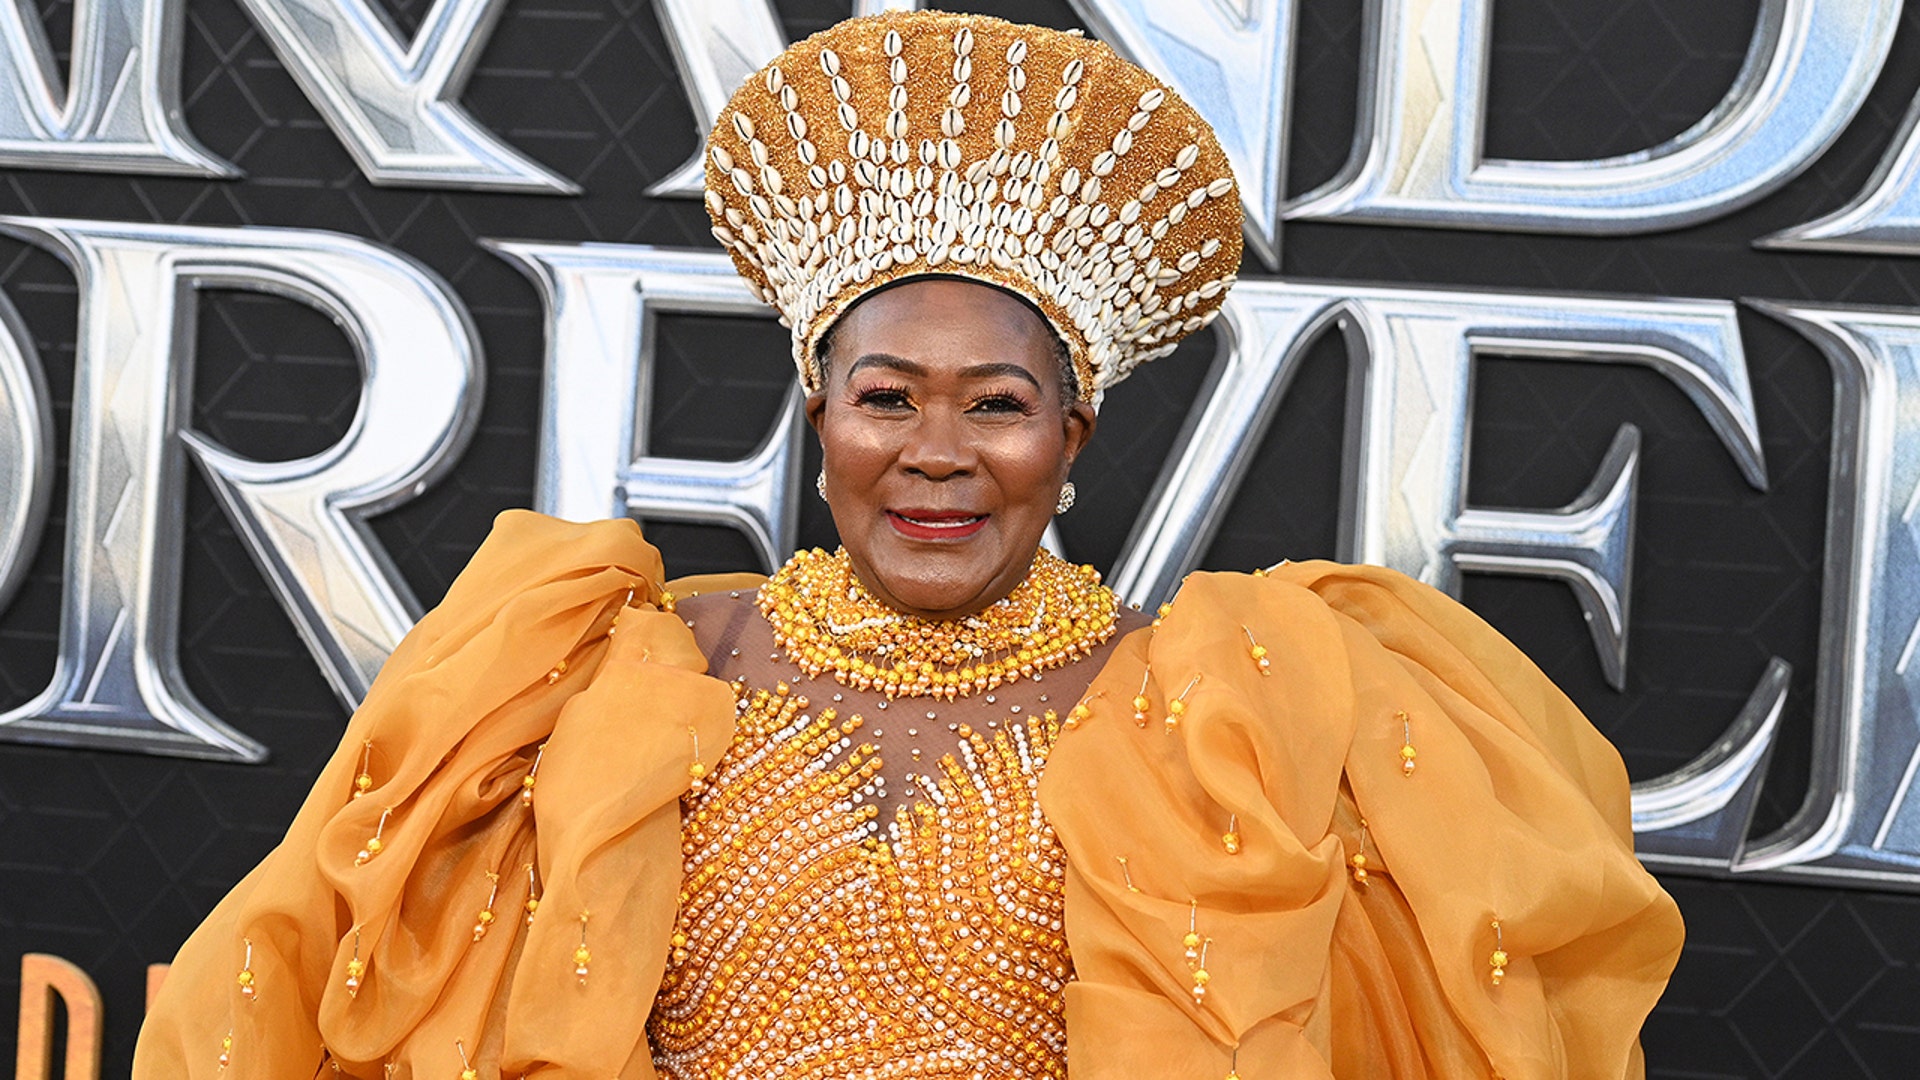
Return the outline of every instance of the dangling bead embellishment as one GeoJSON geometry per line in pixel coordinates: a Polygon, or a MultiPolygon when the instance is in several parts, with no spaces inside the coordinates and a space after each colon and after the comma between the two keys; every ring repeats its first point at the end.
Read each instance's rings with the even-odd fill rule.
{"type": "Polygon", "coordinates": [[[537,749],[535,757],[528,772],[522,777],[520,799],[523,806],[531,807],[534,800],[534,793],[537,781],[537,773],[543,758],[547,744],[543,741],[537,749]]]}
{"type": "Polygon", "coordinates": [[[362,764],[359,774],[356,778],[352,795],[353,800],[357,800],[364,796],[373,786],[373,779],[370,773],[370,760],[372,743],[370,739],[364,742],[362,764]]]}
{"type": "Polygon", "coordinates": [[[1090,695],[1074,705],[1068,714],[1064,722],[1064,727],[1069,730],[1075,729],[1091,717],[1090,703],[1100,697],[1104,692],[1090,695]]]}
{"type": "Polygon", "coordinates": [[[1411,741],[1410,720],[1408,713],[1403,710],[1397,710],[1394,716],[1402,722],[1403,728],[1403,744],[1400,750],[1403,776],[1409,778],[1415,773],[1417,752],[1411,741]]]}
{"type": "Polygon", "coordinates": [[[1369,872],[1367,868],[1368,859],[1365,853],[1368,833],[1368,824],[1364,818],[1360,820],[1360,829],[1359,848],[1349,860],[1353,882],[1358,887],[1364,888],[1368,884],[1369,872]]]}
{"type": "Polygon", "coordinates": [[[1203,1006],[1211,977],[1206,968],[1206,959],[1212,939],[1203,937],[1197,933],[1197,900],[1190,901],[1190,923],[1189,930],[1183,939],[1185,954],[1191,974],[1192,982],[1190,993],[1196,1006],[1203,1006]]]}
{"type": "Polygon", "coordinates": [[[1141,891],[1134,883],[1131,877],[1129,862],[1127,856],[1115,856],[1122,869],[1124,882],[1130,893],[1140,893],[1141,891]]]}
{"type": "Polygon", "coordinates": [[[1165,730],[1168,735],[1174,733],[1186,711],[1187,707],[1184,698],[1200,680],[1202,676],[1197,673],[1176,698],[1168,703],[1165,721],[1165,730]]]}
{"type": "Polygon", "coordinates": [[[524,907],[526,924],[530,927],[533,923],[534,917],[540,905],[540,901],[536,893],[537,883],[535,873],[535,864],[529,862],[525,868],[528,880],[528,898],[525,902],[524,907]]]}
{"type": "Polygon", "coordinates": [[[354,947],[353,954],[346,966],[346,978],[344,984],[350,998],[357,998],[357,993],[362,986],[367,964],[360,958],[361,932],[356,926],[354,933],[354,947]]]}
{"type": "Polygon", "coordinates": [[[233,1035],[230,1030],[221,1040],[221,1049],[217,1059],[219,1071],[224,1073],[231,1063],[232,1057],[233,1035]]]}
{"type": "Polygon", "coordinates": [[[1271,663],[1268,657],[1268,651],[1265,646],[1259,644],[1254,638],[1250,629],[1243,625],[1243,630],[1249,642],[1249,655],[1255,663],[1259,672],[1263,676],[1271,676],[1271,663]]]}
{"type": "Polygon", "coordinates": [[[256,978],[251,966],[253,947],[250,939],[244,939],[245,955],[242,968],[236,978],[242,996],[250,1002],[256,1000],[257,995],[256,978]]]}
{"type": "Polygon", "coordinates": [[[563,658],[557,662],[553,668],[547,673],[547,683],[552,686],[569,670],[569,661],[563,658]]]}
{"type": "Polygon", "coordinates": [[[1236,855],[1241,852],[1242,840],[1237,828],[1237,814],[1230,814],[1228,829],[1222,836],[1223,847],[1227,854],[1236,855]]]}
{"type": "MultiPolygon", "coordinates": [[[[700,758],[697,728],[691,725],[688,729],[693,745],[693,759],[688,768],[688,775],[690,779],[689,790],[690,794],[698,796],[706,790],[705,778],[708,771],[706,766],[700,758]]],[[[802,698],[802,708],[806,704],[802,698]]]]}
{"type": "Polygon", "coordinates": [[[1506,974],[1505,969],[1509,961],[1509,957],[1503,946],[1503,932],[1501,922],[1497,919],[1492,922],[1492,928],[1496,936],[1495,948],[1489,958],[1491,984],[1497,987],[1501,985],[1506,974]]]}
{"type": "Polygon", "coordinates": [[[1143,679],[1140,692],[1133,698],[1134,720],[1137,726],[1144,728],[1148,721],[1148,710],[1151,703],[1145,693],[1151,678],[1151,670],[1149,666],[1143,673],[1143,679]]]}
{"type": "MultiPolygon", "coordinates": [[[[1241,1080],[1240,1076],[1237,1071],[1237,1056],[1238,1048],[1236,1045],[1232,1051],[1229,1073],[1226,1075],[1225,1080],[1241,1080]]],[[[1256,571],[1256,576],[1260,575],[1260,571],[1256,571]]]]}
{"type": "Polygon", "coordinates": [[[589,913],[583,911],[580,917],[580,943],[573,954],[574,972],[581,987],[585,987],[587,983],[591,954],[587,946],[586,935],[589,913]]]}
{"type": "Polygon", "coordinates": [[[611,620],[606,631],[606,637],[610,638],[615,635],[621,614],[632,605],[636,587],[635,583],[629,583],[625,599],[611,620]]]}
{"type": "Polygon", "coordinates": [[[463,1041],[456,1039],[456,1048],[461,1060],[463,1069],[460,1075],[460,1080],[478,1080],[478,1071],[471,1064],[464,1049],[463,1041]]]}
{"type": "Polygon", "coordinates": [[[376,833],[356,855],[354,862],[355,867],[364,865],[384,850],[384,843],[382,836],[386,824],[393,810],[389,807],[384,809],[376,829],[376,833]]]}
{"type": "Polygon", "coordinates": [[[490,892],[485,905],[478,915],[473,930],[473,941],[478,942],[483,939],[496,919],[493,909],[498,890],[499,874],[493,871],[487,871],[486,875],[490,882],[490,892]]]}

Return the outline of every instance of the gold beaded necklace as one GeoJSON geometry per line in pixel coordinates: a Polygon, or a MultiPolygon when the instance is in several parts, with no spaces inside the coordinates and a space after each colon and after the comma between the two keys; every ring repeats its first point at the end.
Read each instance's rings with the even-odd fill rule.
{"type": "Polygon", "coordinates": [[[899,613],[872,596],[859,581],[843,548],[832,554],[816,549],[797,553],[759,590],[759,608],[768,620],[777,644],[809,677],[829,672],[842,685],[881,692],[887,697],[940,697],[950,701],[1065,665],[1087,655],[1111,636],[1117,625],[1117,598],[1091,566],[1075,566],[1044,550],[1037,552],[1026,578],[1010,594],[976,614],[960,620],[927,620],[899,613]]]}

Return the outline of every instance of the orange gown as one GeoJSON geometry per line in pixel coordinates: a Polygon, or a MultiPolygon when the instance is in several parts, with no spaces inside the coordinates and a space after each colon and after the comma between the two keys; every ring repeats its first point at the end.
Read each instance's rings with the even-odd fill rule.
{"type": "MultiPolygon", "coordinates": [[[[1453,600],[1389,570],[1311,562],[1259,575],[1195,573],[1157,625],[1124,640],[1087,692],[1092,715],[1058,736],[1039,786],[1041,806],[1066,852],[1066,931],[1076,976],[1065,991],[1069,1074],[1077,1078],[1482,1078],[1632,1078],[1644,1075],[1637,1034],[1677,959],[1683,933],[1676,906],[1632,856],[1627,777],[1617,753],[1521,652],[1453,600]],[[1144,681],[1156,715],[1183,689],[1187,707],[1176,733],[1135,726],[1131,701],[1144,681]],[[1207,939],[1208,993],[1197,1003],[1183,941],[1192,925],[1207,939]],[[1504,980],[1490,978],[1496,944],[1507,954],[1504,980]],[[1365,884],[1351,872],[1354,853],[1368,856],[1365,884]]],[[[433,1077],[653,1078],[646,1024],[670,951],[681,877],[681,797],[734,737],[734,693],[711,676],[688,628],[664,610],[661,560],[630,521],[576,524],[510,511],[448,593],[394,652],[283,840],[184,944],[139,1040],[134,1080],[433,1077]]]]}

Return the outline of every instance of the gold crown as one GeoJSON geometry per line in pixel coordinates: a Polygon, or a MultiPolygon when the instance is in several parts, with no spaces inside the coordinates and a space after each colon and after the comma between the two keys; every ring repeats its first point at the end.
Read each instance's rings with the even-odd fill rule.
{"type": "Polygon", "coordinates": [[[1080,35],[972,15],[917,10],[848,20],[794,45],[736,91],[710,138],[705,197],[715,232],[742,274],[792,331],[794,359],[807,389],[819,389],[815,345],[840,314],[874,290],[914,275],[958,276],[1008,289],[1035,304],[1066,343],[1087,401],[1211,321],[1235,277],[1241,254],[1241,210],[1232,170],[1209,125],[1173,91],[1105,46],[1080,35]]]}

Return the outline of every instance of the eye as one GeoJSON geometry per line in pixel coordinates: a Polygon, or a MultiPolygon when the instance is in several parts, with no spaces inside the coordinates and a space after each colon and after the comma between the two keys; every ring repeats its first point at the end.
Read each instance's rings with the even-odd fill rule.
{"type": "Polygon", "coordinates": [[[890,386],[876,386],[859,391],[855,398],[855,404],[860,407],[874,409],[880,411],[902,411],[912,409],[913,404],[905,388],[890,386]]]}
{"type": "Polygon", "coordinates": [[[1033,412],[1033,405],[1019,395],[1006,392],[987,394],[976,399],[969,405],[969,411],[992,414],[1008,414],[1025,415],[1033,412]]]}

